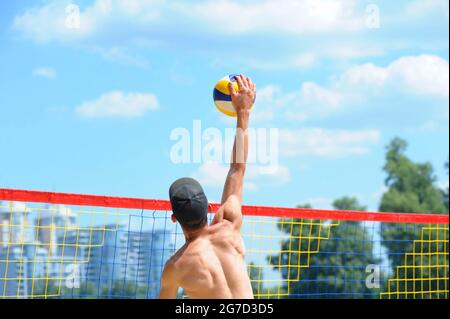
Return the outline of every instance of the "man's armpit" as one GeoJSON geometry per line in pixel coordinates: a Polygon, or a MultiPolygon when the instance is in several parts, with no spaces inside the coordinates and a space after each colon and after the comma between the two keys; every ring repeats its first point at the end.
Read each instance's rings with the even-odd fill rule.
{"type": "Polygon", "coordinates": [[[225,219],[231,222],[235,225],[239,227],[241,226],[242,222],[242,207],[238,199],[233,196],[231,196],[224,204],[221,208],[223,208],[223,219],[225,219]]]}

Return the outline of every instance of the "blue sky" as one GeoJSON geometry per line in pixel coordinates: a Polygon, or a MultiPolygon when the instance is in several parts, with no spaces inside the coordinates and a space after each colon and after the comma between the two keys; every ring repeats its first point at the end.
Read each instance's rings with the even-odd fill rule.
{"type": "Polygon", "coordinates": [[[227,165],[220,163],[174,164],[170,157],[172,130],[183,127],[192,132],[193,120],[200,120],[203,128],[214,127],[222,131],[233,126],[233,122],[217,111],[212,102],[212,89],[216,81],[227,74],[245,73],[253,78],[259,88],[251,125],[260,128],[277,128],[279,132],[279,171],[265,176],[250,167],[245,194],[245,204],[288,206],[309,202],[318,208],[329,208],[332,200],[344,195],[354,195],[375,211],[383,188],[384,174],[382,170],[385,146],[395,135],[404,138],[410,143],[408,154],[414,161],[429,161],[434,165],[439,184],[449,184],[444,165],[448,158],[449,104],[448,1],[432,0],[390,1],[315,0],[213,1],[172,1],[154,0],[132,1],[81,0],[71,2],[79,7],[80,17],[78,28],[68,27],[67,18],[72,16],[68,1],[1,1],[0,6],[0,186],[4,187],[166,199],[171,181],[183,176],[194,176],[202,182],[211,200],[219,200],[227,165]],[[379,12],[379,28],[370,27],[376,14],[368,4],[375,4],[379,12]]]}

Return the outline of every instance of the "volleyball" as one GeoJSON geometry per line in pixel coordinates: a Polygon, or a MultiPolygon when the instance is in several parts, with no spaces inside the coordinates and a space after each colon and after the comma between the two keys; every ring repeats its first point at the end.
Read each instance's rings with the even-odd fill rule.
{"type": "Polygon", "coordinates": [[[227,115],[232,117],[236,117],[237,115],[236,111],[233,105],[229,89],[229,83],[232,83],[236,91],[240,91],[239,90],[236,77],[239,75],[228,75],[219,80],[216,84],[214,88],[213,99],[214,97],[214,103],[218,110],[227,115]]]}

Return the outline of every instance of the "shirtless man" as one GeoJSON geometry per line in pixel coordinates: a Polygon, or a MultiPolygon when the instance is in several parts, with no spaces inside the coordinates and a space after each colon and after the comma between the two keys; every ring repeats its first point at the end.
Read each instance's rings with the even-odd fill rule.
{"type": "Polygon", "coordinates": [[[253,294],[244,259],[244,246],[240,231],[242,223],[242,214],[241,210],[243,181],[248,153],[248,137],[247,133],[250,109],[254,102],[256,94],[256,87],[250,78],[240,75],[236,78],[240,90],[236,91],[230,83],[229,87],[233,104],[237,112],[237,128],[230,168],[225,184],[220,208],[209,226],[207,222],[208,202],[200,184],[191,178],[183,178],[176,181],[171,185],[169,192],[173,212],[172,221],[180,223],[186,240],[184,245],[165,265],[162,277],[160,297],[165,299],[176,298],[179,286],[184,288],[185,293],[191,298],[209,299],[214,298],[226,298],[253,299],[253,294]]]}

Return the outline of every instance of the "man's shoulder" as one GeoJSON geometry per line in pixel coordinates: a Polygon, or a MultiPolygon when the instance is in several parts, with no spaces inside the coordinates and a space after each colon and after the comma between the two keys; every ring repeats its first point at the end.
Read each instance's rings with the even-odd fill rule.
{"type": "Polygon", "coordinates": [[[178,250],[166,261],[165,265],[164,270],[168,272],[176,272],[176,267],[177,269],[178,265],[182,260],[183,254],[187,248],[187,245],[185,245],[178,250]]]}
{"type": "MultiPolygon", "coordinates": [[[[240,234],[240,229],[236,228],[233,222],[230,221],[226,219],[221,219],[223,220],[213,220],[210,225],[209,227],[209,231],[210,239],[215,239],[218,235],[233,234],[233,236],[237,234],[240,234]]],[[[224,239],[228,237],[229,236],[225,236],[224,239]]]]}
{"type": "Polygon", "coordinates": [[[175,269],[175,263],[174,256],[173,256],[169,258],[166,262],[164,266],[164,272],[173,272],[175,269]]]}
{"type": "Polygon", "coordinates": [[[229,220],[225,219],[213,219],[210,224],[209,226],[210,233],[213,232],[226,228],[232,228],[234,223],[229,220]]]}
{"type": "Polygon", "coordinates": [[[175,267],[177,263],[182,257],[184,253],[188,247],[188,244],[185,244],[184,246],[179,249],[168,259],[166,263],[166,267],[173,268],[175,267]]]}
{"type": "Polygon", "coordinates": [[[164,267],[164,272],[168,274],[167,275],[175,277],[176,276],[177,277],[183,273],[186,268],[186,263],[189,259],[190,258],[186,258],[185,254],[186,250],[185,249],[181,250],[183,251],[179,250],[172,256],[168,259],[164,267]]]}

